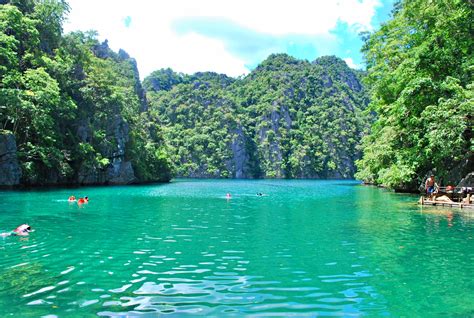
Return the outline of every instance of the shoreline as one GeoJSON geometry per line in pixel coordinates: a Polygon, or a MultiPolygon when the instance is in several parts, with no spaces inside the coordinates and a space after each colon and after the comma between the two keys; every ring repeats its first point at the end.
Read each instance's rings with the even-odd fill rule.
{"type": "Polygon", "coordinates": [[[52,189],[58,189],[62,188],[67,189],[73,189],[89,187],[107,187],[130,186],[137,186],[151,184],[162,184],[171,183],[171,180],[167,181],[152,181],[140,182],[117,184],[106,184],[102,183],[82,184],[55,184],[33,185],[26,185],[0,186],[0,191],[24,191],[31,190],[52,189]]]}
{"type": "Polygon", "coordinates": [[[366,185],[362,181],[352,178],[324,178],[326,179],[318,178],[204,178],[182,177],[177,177],[171,179],[167,181],[154,181],[138,182],[118,184],[106,184],[102,183],[84,184],[55,184],[33,185],[24,185],[0,186],[0,191],[25,191],[30,190],[53,189],[58,189],[62,188],[69,189],[74,189],[88,187],[106,187],[129,186],[137,186],[155,184],[165,184],[172,183],[178,180],[209,180],[207,181],[216,180],[233,180],[238,181],[247,180],[297,180],[318,181],[316,180],[324,181],[328,180],[353,181],[358,181],[362,185],[366,185]]]}

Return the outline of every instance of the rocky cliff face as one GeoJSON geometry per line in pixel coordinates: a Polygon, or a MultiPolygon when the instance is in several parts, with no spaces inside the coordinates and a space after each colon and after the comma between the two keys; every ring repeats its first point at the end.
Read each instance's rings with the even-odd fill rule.
{"type": "MultiPolygon", "coordinates": [[[[137,181],[131,162],[125,159],[126,146],[129,139],[129,126],[125,120],[118,113],[115,116],[107,120],[106,129],[106,133],[108,142],[101,144],[98,148],[103,155],[110,163],[104,167],[92,166],[86,162],[82,164],[78,172],[76,183],[83,185],[100,184],[129,184],[137,181]]],[[[87,142],[91,140],[93,131],[87,123],[87,121],[83,121],[77,128],[77,132],[78,136],[82,142],[87,142]]]]}
{"type": "Polygon", "coordinates": [[[309,65],[305,62],[294,59],[286,55],[272,55],[245,79],[249,90],[255,90],[263,96],[258,101],[251,98],[248,102],[251,109],[253,103],[268,105],[264,107],[258,107],[255,119],[250,122],[254,126],[259,157],[263,177],[289,178],[344,179],[353,178],[356,169],[355,161],[360,155],[356,148],[358,142],[368,121],[360,114],[367,104],[367,97],[357,72],[351,69],[340,59],[333,56],[321,57],[309,65]]]}
{"type": "Polygon", "coordinates": [[[233,132],[233,138],[230,146],[232,153],[231,159],[227,161],[226,167],[228,171],[232,171],[232,177],[237,178],[248,178],[251,174],[247,163],[249,162],[249,155],[246,148],[246,143],[248,142],[248,138],[245,134],[241,125],[233,132]]]}
{"type": "Polygon", "coordinates": [[[95,31],[61,33],[68,10],[67,1],[0,1],[0,65],[0,131],[13,131],[13,135],[2,132],[0,159],[0,185],[39,186],[54,185],[103,184],[127,184],[133,182],[168,182],[173,174],[173,167],[159,126],[153,120],[153,115],[148,110],[147,96],[140,80],[136,61],[123,50],[116,52],[109,48],[107,41],[100,42],[95,31]]]}
{"type": "Polygon", "coordinates": [[[17,158],[17,150],[15,138],[13,134],[7,131],[0,131],[0,186],[15,186],[19,184],[21,175],[21,170],[17,158]]]}
{"type": "MultiPolygon", "coordinates": [[[[79,59],[71,64],[64,77],[60,76],[52,71],[50,77],[57,76],[59,81],[54,82],[69,105],[67,116],[59,112],[47,117],[50,130],[44,133],[43,139],[35,138],[37,132],[26,134],[24,127],[17,128],[15,136],[7,131],[0,130],[0,186],[84,185],[107,184],[125,184],[155,181],[168,181],[171,176],[171,168],[168,164],[163,140],[158,126],[151,123],[145,92],[141,84],[136,63],[126,52],[121,50],[117,53],[110,50],[106,42],[101,43],[97,42],[96,45],[80,47],[88,59],[79,59]],[[18,153],[15,140],[22,151],[18,153]]],[[[75,38],[73,47],[78,44],[75,38]]],[[[68,55],[72,60],[75,55],[68,55]]],[[[74,52],[79,50],[76,46],[74,52]]]]}
{"type": "Polygon", "coordinates": [[[360,81],[360,72],[350,69],[343,60],[333,57],[322,57],[311,63],[293,58],[284,54],[271,55],[246,77],[232,81],[216,74],[188,76],[189,82],[183,81],[174,87],[171,80],[180,77],[169,69],[153,74],[144,81],[149,89],[150,108],[159,114],[159,122],[167,127],[165,137],[174,150],[179,176],[188,177],[282,178],[353,178],[356,168],[354,162],[360,155],[356,147],[369,123],[362,113],[367,104],[367,95],[360,81]]]}
{"type": "Polygon", "coordinates": [[[347,71],[348,67],[344,61],[334,56],[324,56],[317,59],[313,62],[314,65],[318,65],[323,68],[322,77],[323,82],[325,87],[332,87],[336,83],[345,83],[351,90],[359,92],[363,89],[359,79],[356,74],[356,71],[347,71]]]}
{"type": "Polygon", "coordinates": [[[461,180],[457,186],[458,187],[474,187],[474,172],[472,172],[468,174],[462,179],[461,180]]]}

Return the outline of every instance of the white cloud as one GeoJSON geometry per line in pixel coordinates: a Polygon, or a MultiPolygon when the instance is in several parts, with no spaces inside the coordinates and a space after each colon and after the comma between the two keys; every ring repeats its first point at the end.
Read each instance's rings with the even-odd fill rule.
{"type": "MultiPolygon", "coordinates": [[[[379,0],[329,0],[316,0],[268,1],[242,0],[233,2],[231,6],[227,5],[227,1],[218,1],[213,4],[213,9],[217,15],[223,16],[252,29],[260,32],[277,35],[294,34],[320,35],[328,33],[330,29],[334,28],[338,20],[345,22],[351,25],[358,25],[364,29],[371,29],[371,19],[375,12],[375,7],[379,4],[379,0]]],[[[209,3],[215,2],[213,1],[206,1],[209,3]]]]}
{"type": "Polygon", "coordinates": [[[138,51],[133,54],[137,59],[142,62],[142,69],[145,73],[149,73],[157,69],[156,64],[158,58],[163,67],[170,67],[176,71],[190,74],[200,71],[207,71],[211,70],[220,73],[225,73],[231,75],[236,76],[248,73],[248,71],[245,67],[245,61],[241,60],[227,52],[222,42],[214,39],[210,39],[195,33],[191,33],[183,36],[168,39],[166,46],[171,46],[173,50],[166,50],[161,47],[162,42],[157,42],[151,47],[143,51],[138,51]]]}
{"type": "Polygon", "coordinates": [[[352,58],[348,57],[347,58],[343,58],[343,59],[350,68],[355,69],[359,69],[361,68],[360,65],[356,64],[353,60],[352,58]]]}
{"type": "Polygon", "coordinates": [[[249,0],[232,1],[212,0],[185,0],[163,1],[136,0],[132,2],[123,0],[69,0],[71,11],[68,22],[65,26],[65,31],[96,29],[101,40],[108,39],[111,47],[115,50],[122,48],[137,60],[141,75],[145,76],[154,70],[165,67],[170,67],[177,71],[186,73],[207,70],[226,73],[235,76],[248,72],[243,65],[248,62],[231,55],[220,41],[195,34],[178,35],[171,28],[172,23],[178,19],[188,17],[217,17],[228,20],[254,31],[274,35],[298,34],[303,35],[328,35],[330,30],[334,28],[339,20],[359,29],[372,29],[371,21],[380,0],[295,0],[289,1],[249,0]],[[124,20],[128,16],[132,17],[128,29],[124,24],[124,20]]]}

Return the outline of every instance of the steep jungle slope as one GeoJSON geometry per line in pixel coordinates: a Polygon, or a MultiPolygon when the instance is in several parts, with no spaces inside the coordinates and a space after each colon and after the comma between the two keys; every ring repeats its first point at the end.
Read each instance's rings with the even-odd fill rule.
{"type": "Polygon", "coordinates": [[[357,177],[367,182],[407,191],[417,190],[429,173],[435,173],[439,181],[444,184],[456,184],[467,174],[474,171],[473,119],[474,111],[474,7],[470,1],[442,1],[430,2],[419,0],[406,0],[397,2],[392,19],[375,32],[367,35],[363,52],[367,61],[368,71],[367,81],[372,88],[370,108],[377,113],[378,118],[372,128],[371,134],[363,140],[363,158],[357,163],[359,170],[357,177]]]}
{"type": "Polygon", "coordinates": [[[150,181],[166,181],[170,179],[172,171],[159,126],[150,121],[147,103],[139,78],[136,62],[123,51],[116,53],[109,49],[106,43],[99,43],[94,32],[83,33],[79,32],[63,35],[62,24],[69,9],[66,2],[58,0],[45,1],[2,1],[0,7],[0,134],[0,185],[117,184],[150,181]]]}
{"type": "Polygon", "coordinates": [[[173,159],[177,164],[178,176],[201,177],[274,178],[353,178],[355,171],[354,161],[361,156],[356,147],[367,126],[367,119],[363,112],[368,102],[365,91],[360,81],[362,74],[349,68],[341,59],[329,56],[319,58],[312,63],[295,59],[285,54],[275,54],[270,56],[246,77],[234,80],[215,73],[199,73],[192,76],[174,73],[169,69],[154,72],[143,82],[148,91],[150,110],[163,128],[164,135],[170,145],[173,159]]]}

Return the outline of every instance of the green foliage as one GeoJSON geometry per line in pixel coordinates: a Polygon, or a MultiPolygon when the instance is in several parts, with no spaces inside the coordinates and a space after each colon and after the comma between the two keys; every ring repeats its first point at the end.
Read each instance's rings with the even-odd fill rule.
{"type": "Polygon", "coordinates": [[[42,51],[47,53],[52,54],[54,49],[58,47],[61,40],[62,32],[62,25],[65,19],[65,14],[69,12],[69,5],[63,0],[44,0],[35,2],[34,10],[31,15],[38,22],[36,26],[39,32],[40,38],[40,47],[42,51]]]}
{"type": "Polygon", "coordinates": [[[136,175],[142,182],[149,182],[159,180],[165,181],[170,180],[174,173],[174,168],[166,146],[162,137],[161,128],[150,120],[147,113],[143,113],[138,119],[138,121],[131,133],[131,137],[130,145],[128,149],[128,155],[134,165],[136,175]]]}
{"type": "Polygon", "coordinates": [[[473,170],[472,133],[472,115],[474,111],[473,87],[474,41],[472,37],[474,16],[471,5],[465,1],[439,1],[431,3],[420,0],[414,1],[401,1],[398,5],[392,20],[383,25],[379,30],[367,37],[363,51],[367,60],[368,70],[367,82],[372,88],[372,101],[369,107],[379,115],[370,135],[364,138],[362,146],[365,155],[358,163],[359,172],[357,177],[367,182],[384,185],[392,188],[415,189],[429,170],[436,170],[438,177],[444,177],[444,182],[455,182],[453,174],[461,165],[466,171],[473,170]]]}
{"type": "Polygon", "coordinates": [[[172,69],[168,68],[166,69],[161,69],[153,72],[148,76],[144,79],[143,84],[144,88],[149,91],[169,91],[175,86],[179,84],[191,84],[195,82],[212,82],[221,86],[226,86],[230,84],[235,80],[227,76],[222,74],[218,74],[214,72],[200,72],[190,75],[179,73],[175,73],[172,69]]]}
{"type": "Polygon", "coordinates": [[[174,72],[169,68],[165,69],[161,69],[153,72],[144,80],[143,85],[146,90],[163,90],[168,91],[172,89],[172,87],[178,84],[183,83],[183,79],[184,75],[182,74],[178,74],[174,72]]]}
{"type": "Polygon", "coordinates": [[[159,132],[154,133],[144,128],[150,123],[135,61],[122,51],[118,54],[110,50],[106,43],[99,43],[95,32],[77,32],[62,36],[62,25],[69,8],[64,0],[46,0],[42,1],[9,1],[10,4],[0,5],[0,129],[12,131],[15,135],[18,148],[18,157],[23,171],[22,184],[60,183],[75,183],[79,173],[85,171],[99,171],[104,175],[111,163],[118,158],[122,160],[131,160],[144,177],[142,181],[166,181],[170,179],[172,170],[163,140],[159,132]],[[139,158],[132,155],[142,156],[150,162],[156,159],[156,163],[148,165],[141,164],[139,158]],[[144,144],[151,145],[145,155],[140,151],[144,144]],[[131,138],[130,131],[141,130],[131,138]]]}
{"type": "Polygon", "coordinates": [[[354,175],[353,161],[359,156],[356,146],[363,133],[367,120],[362,111],[365,107],[367,98],[359,80],[360,75],[348,68],[345,62],[335,57],[323,57],[312,63],[295,59],[285,54],[272,55],[245,78],[235,80],[213,73],[200,73],[192,75],[173,74],[170,69],[153,72],[144,82],[149,91],[150,109],[164,126],[165,138],[169,144],[173,159],[177,164],[177,174],[181,176],[222,177],[244,176],[257,178],[262,177],[288,178],[293,177],[333,177],[348,178],[354,175]]]}
{"type": "Polygon", "coordinates": [[[232,157],[228,147],[233,133],[233,129],[236,125],[233,112],[234,106],[233,102],[226,97],[218,81],[204,81],[196,80],[191,84],[184,84],[176,86],[168,93],[161,92],[149,94],[150,103],[152,112],[160,123],[164,124],[164,134],[174,155],[172,160],[176,163],[178,175],[197,176],[212,176],[217,177],[225,175],[229,177],[231,173],[225,164],[232,157]]]}

